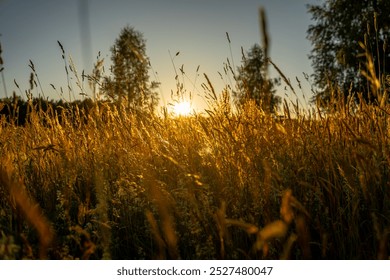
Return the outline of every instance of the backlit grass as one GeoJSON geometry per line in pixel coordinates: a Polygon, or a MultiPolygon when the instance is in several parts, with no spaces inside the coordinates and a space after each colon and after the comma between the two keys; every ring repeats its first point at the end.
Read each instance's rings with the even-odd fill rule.
{"type": "Polygon", "coordinates": [[[390,161],[389,107],[379,107],[363,103],[355,109],[346,105],[335,113],[281,119],[265,114],[250,102],[239,110],[228,110],[223,98],[217,97],[209,111],[188,117],[158,116],[153,114],[128,112],[124,107],[102,103],[95,105],[83,119],[82,112],[71,118],[63,114],[61,121],[49,112],[32,110],[29,122],[22,126],[10,125],[3,117],[0,127],[0,258],[109,259],[142,259],[165,258],[200,259],[290,258],[295,259],[367,259],[388,258],[390,203],[389,167],[390,161]]]}

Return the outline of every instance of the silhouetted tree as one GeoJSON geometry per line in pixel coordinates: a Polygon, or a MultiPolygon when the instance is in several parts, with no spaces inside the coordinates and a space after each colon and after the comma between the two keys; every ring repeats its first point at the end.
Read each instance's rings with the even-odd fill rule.
{"type": "Polygon", "coordinates": [[[153,108],[156,106],[158,100],[154,89],[156,86],[155,82],[149,83],[149,73],[150,65],[149,59],[146,54],[146,43],[143,34],[131,27],[127,26],[121,30],[119,37],[111,49],[112,71],[113,77],[106,77],[103,85],[103,89],[108,97],[116,101],[126,98],[129,106],[142,109],[146,107],[153,108]]]}
{"type": "Polygon", "coordinates": [[[276,90],[273,88],[279,84],[279,79],[273,78],[275,79],[268,78],[266,66],[267,62],[263,51],[259,45],[255,44],[243,57],[242,65],[238,69],[238,75],[236,78],[238,87],[238,91],[234,91],[234,96],[238,104],[242,104],[249,100],[254,100],[257,106],[258,106],[266,112],[273,113],[281,101],[280,97],[275,95],[276,90]]]}
{"type": "Polygon", "coordinates": [[[64,122],[77,126],[87,123],[90,115],[91,110],[93,110],[94,106],[100,106],[105,102],[103,101],[93,102],[91,99],[77,100],[70,102],[65,102],[61,99],[56,101],[52,100],[50,101],[42,97],[36,98],[32,98],[26,101],[22,97],[18,96],[14,92],[12,97],[0,99],[0,124],[2,122],[18,126],[23,126],[32,122],[32,116],[34,115],[38,117],[33,120],[41,122],[42,125],[48,125],[47,119],[51,119],[55,123],[57,120],[59,124],[64,124],[64,122]]]}
{"type": "Polygon", "coordinates": [[[327,0],[318,5],[308,5],[308,10],[314,22],[307,30],[308,38],[312,43],[313,47],[310,56],[314,70],[314,81],[319,90],[314,99],[326,106],[335,88],[339,90],[345,97],[352,92],[361,92],[367,101],[373,101],[376,97],[370,86],[369,81],[361,72],[364,71],[375,75],[382,84],[382,91],[386,73],[389,73],[390,61],[388,42],[390,35],[390,0],[367,0],[363,1],[347,0],[327,0]],[[369,72],[366,52],[371,54],[373,63],[371,67],[373,71],[369,72]],[[365,51],[361,44],[364,44],[365,51]]]}

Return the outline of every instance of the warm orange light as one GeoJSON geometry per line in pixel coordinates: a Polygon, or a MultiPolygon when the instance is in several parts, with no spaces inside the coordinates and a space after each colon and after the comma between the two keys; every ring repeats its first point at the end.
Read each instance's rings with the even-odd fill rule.
{"type": "Polygon", "coordinates": [[[174,114],[177,116],[188,116],[191,112],[192,110],[190,102],[186,101],[184,101],[174,104],[173,109],[174,114]]]}

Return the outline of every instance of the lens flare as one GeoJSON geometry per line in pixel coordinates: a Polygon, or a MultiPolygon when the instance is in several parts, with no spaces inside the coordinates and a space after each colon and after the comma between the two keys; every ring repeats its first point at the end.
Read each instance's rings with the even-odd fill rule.
{"type": "Polygon", "coordinates": [[[183,102],[176,103],[173,107],[173,111],[175,115],[180,116],[188,116],[191,112],[192,110],[190,102],[186,101],[181,101],[183,102]]]}

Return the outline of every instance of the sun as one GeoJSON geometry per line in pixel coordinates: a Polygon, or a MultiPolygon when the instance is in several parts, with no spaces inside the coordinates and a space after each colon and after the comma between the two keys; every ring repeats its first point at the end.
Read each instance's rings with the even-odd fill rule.
{"type": "Polygon", "coordinates": [[[181,101],[183,102],[179,102],[173,105],[173,111],[176,116],[187,116],[191,113],[192,109],[190,102],[186,101],[181,101]]]}

